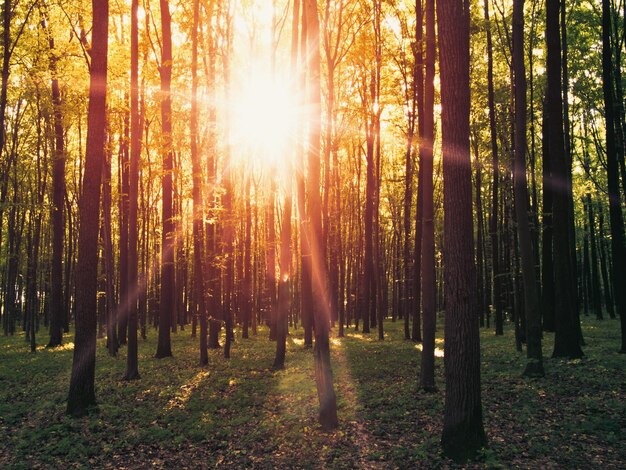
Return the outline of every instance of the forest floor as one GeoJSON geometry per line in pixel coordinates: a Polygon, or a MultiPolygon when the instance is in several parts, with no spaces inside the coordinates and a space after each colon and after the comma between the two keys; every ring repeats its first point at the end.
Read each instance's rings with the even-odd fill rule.
{"type": "MultiPolygon", "coordinates": [[[[99,340],[96,377],[99,412],[77,420],[64,415],[72,358],[71,336],[63,347],[30,353],[22,334],[0,338],[0,468],[349,468],[447,468],[456,466],[441,454],[439,442],[442,428],[444,395],[442,327],[438,328],[436,371],[438,392],[428,394],[418,390],[420,345],[403,340],[402,323],[385,321],[386,341],[348,329],[344,338],[333,337],[331,343],[340,425],[335,432],[323,433],[316,422],[318,407],[311,350],[304,349],[301,328],[289,336],[285,371],[271,371],[275,344],[267,340],[268,330],[261,327],[258,336],[243,341],[238,330],[230,361],[223,358],[221,351],[211,351],[208,367],[198,367],[198,340],[190,338],[189,329],[172,335],[173,358],[155,360],[156,334],[150,330],[148,341],[139,341],[140,381],[123,382],[125,347],[117,358],[108,357],[103,340],[99,340]]],[[[483,411],[489,446],[469,468],[622,468],[626,467],[626,356],[617,354],[619,343],[619,321],[583,318],[586,356],[580,360],[545,359],[546,378],[529,380],[521,377],[525,356],[515,351],[512,325],[508,324],[505,336],[495,337],[490,329],[481,331],[483,411]]],[[[544,355],[551,356],[553,335],[545,335],[544,355]]]]}

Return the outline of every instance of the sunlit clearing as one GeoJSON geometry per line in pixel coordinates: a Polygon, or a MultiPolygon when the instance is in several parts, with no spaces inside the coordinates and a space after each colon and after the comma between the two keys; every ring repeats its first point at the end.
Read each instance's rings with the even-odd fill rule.
{"type": "Polygon", "coordinates": [[[249,72],[236,83],[232,91],[230,107],[232,155],[234,160],[252,166],[252,169],[280,173],[289,171],[291,156],[289,151],[296,117],[296,101],[290,94],[289,84],[278,76],[274,76],[262,67],[251,66],[249,72]]]}
{"type": "Polygon", "coordinates": [[[342,345],[342,341],[341,338],[333,338],[332,337],[331,342],[334,346],[340,346],[342,345]]]}
{"type": "Polygon", "coordinates": [[[204,378],[209,376],[211,374],[206,371],[201,371],[196,374],[190,381],[189,383],[182,385],[176,395],[171,399],[170,399],[165,408],[169,410],[175,408],[184,408],[186,404],[191,396],[192,392],[196,389],[204,378]]]}
{"type": "Polygon", "coordinates": [[[295,344],[299,346],[303,346],[304,344],[304,339],[298,338],[296,338],[290,337],[290,340],[295,344]]]}
{"type": "Polygon", "coordinates": [[[72,342],[67,342],[55,347],[49,348],[43,345],[37,346],[36,349],[37,351],[41,351],[43,350],[56,352],[59,351],[64,351],[73,350],[74,348],[74,343],[72,342]]]}
{"type": "Polygon", "coordinates": [[[359,333],[353,332],[355,333],[348,333],[348,336],[364,341],[370,341],[374,340],[369,336],[366,336],[360,333],[359,333]]]}
{"type": "MultiPolygon", "coordinates": [[[[434,353],[435,357],[442,358],[444,357],[444,350],[440,348],[436,347],[435,348],[434,353]]],[[[417,349],[422,352],[423,348],[422,344],[416,344],[415,347],[417,349]]]]}

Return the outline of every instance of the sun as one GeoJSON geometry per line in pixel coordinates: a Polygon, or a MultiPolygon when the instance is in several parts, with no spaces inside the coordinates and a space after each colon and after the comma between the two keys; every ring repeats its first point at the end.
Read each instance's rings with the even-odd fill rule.
{"type": "Polygon", "coordinates": [[[297,117],[296,98],[288,82],[278,74],[273,74],[263,68],[254,67],[246,76],[240,78],[231,91],[230,110],[231,154],[234,160],[246,164],[254,169],[273,172],[285,171],[285,167],[289,167],[292,157],[294,131],[297,117]]]}

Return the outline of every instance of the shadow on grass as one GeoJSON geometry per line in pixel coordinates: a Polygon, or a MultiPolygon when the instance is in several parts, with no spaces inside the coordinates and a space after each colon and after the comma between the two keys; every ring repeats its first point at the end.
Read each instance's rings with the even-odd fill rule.
{"type": "MultiPolygon", "coordinates": [[[[421,355],[414,343],[403,339],[403,324],[399,322],[394,323],[385,321],[385,341],[378,341],[375,337],[376,333],[370,333],[371,339],[362,333],[354,333],[348,328],[342,345],[350,375],[353,379],[358,400],[358,412],[371,436],[373,445],[367,451],[367,460],[382,466],[396,468],[428,468],[441,459],[439,455],[439,441],[441,430],[443,411],[442,393],[425,393],[419,390],[419,363],[421,355]]],[[[443,383],[441,358],[436,358],[436,381],[441,390],[443,383]]]]}

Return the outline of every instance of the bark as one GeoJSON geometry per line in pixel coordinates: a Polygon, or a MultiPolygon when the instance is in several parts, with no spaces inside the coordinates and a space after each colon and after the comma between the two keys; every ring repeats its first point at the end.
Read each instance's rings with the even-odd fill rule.
{"type": "Polygon", "coordinates": [[[597,319],[602,320],[603,318],[603,313],[601,305],[600,280],[598,264],[597,242],[595,229],[596,227],[594,211],[591,195],[587,192],[586,199],[588,221],[590,240],[591,262],[591,287],[593,308],[597,319]]]}
{"type": "Polygon", "coordinates": [[[542,322],[543,330],[553,332],[555,328],[554,305],[555,305],[554,290],[554,270],[553,247],[553,200],[554,184],[552,172],[552,157],[549,151],[550,131],[549,133],[550,126],[547,108],[547,100],[545,100],[543,110],[542,131],[543,137],[542,141],[543,159],[542,173],[543,191],[542,222],[542,261],[541,265],[542,273],[542,293],[541,302],[542,322]]]}
{"type": "Polygon", "coordinates": [[[527,363],[523,374],[528,377],[544,377],[541,337],[541,323],[539,313],[539,296],[535,277],[534,256],[529,222],[528,187],[526,172],[527,130],[526,112],[527,106],[526,94],[527,90],[524,59],[524,0],[514,0],[513,11],[513,59],[515,102],[515,128],[514,193],[519,249],[523,282],[525,323],[526,321],[527,363]]]}
{"type": "Polygon", "coordinates": [[[54,114],[54,132],[53,175],[53,190],[51,215],[52,223],[52,249],[50,319],[50,340],[47,346],[52,347],[62,345],[63,333],[63,315],[64,311],[63,290],[63,260],[64,226],[63,215],[65,192],[65,157],[63,119],[61,107],[62,103],[57,72],[57,61],[54,40],[48,31],[48,40],[50,52],[50,61],[49,66],[52,77],[51,85],[54,114]]]}
{"type": "MultiPolygon", "coordinates": [[[[403,253],[404,267],[403,280],[400,291],[400,310],[405,319],[405,338],[410,338],[409,327],[409,318],[413,317],[414,313],[420,306],[414,306],[410,295],[411,291],[411,279],[414,268],[411,263],[411,213],[413,194],[413,164],[415,125],[418,118],[418,88],[423,86],[423,79],[418,82],[418,77],[422,74],[421,53],[422,28],[421,1],[416,0],[416,12],[415,43],[413,47],[413,72],[411,80],[411,91],[407,105],[410,109],[408,120],[407,145],[405,159],[405,188],[403,214],[404,218],[403,223],[404,238],[403,243],[403,253]]],[[[420,88],[419,94],[423,93],[420,88]]],[[[418,332],[414,333],[419,336],[418,332]]]]}
{"type": "Polygon", "coordinates": [[[604,291],[604,296],[605,306],[611,319],[615,319],[615,313],[613,297],[611,293],[611,281],[610,283],[607,255],[605,247],[604,220],[604,215],[603,208],[600,206],[599,213],[599,219],[598,223],[599,227],[599,235],[600,263],[602,276],[602,280],[604,291]]]}
{"type": "Polygon", "coordinates": [[[199,8],[199,0],[193,0],[192,53],[191,73],[192,77],[190,127],[190,147],[192,163],[193,226],[193,296],[194,311],[198,310],[200,327],[200,365],[208,365],[207,334],[207,318],[204,275],[206,269],[203,263],[205,259],[204,252],[204,209],[202,189],[203,174],[198,149],[198,105],[197,100],[198,78],[197,70],[198,66],[198,32],[200,19],[199,8]]]}
{"type": "MultiPolygon", "coordinates": [[[[417,181],[417,200],[415,222],[415,238],[413,272],[413,310],[412,337],[413,341],[422,341],[421,324],[421,266],[423,227],[423,213],[424,199],[423,192],[424,168],[421,149],[419,149],[419,165],[417,181]]],[[[424,70],[423,17],[422,0],[416,0],[415,4],[416,20],[414,55],[414,91],[417,103],[417,128],[419,143],[423,142],[425,122],[424,109],[424,70]]]]}
{"type": "Polygon", "coordinates": [[[139,108],[138,66],[139,51],[138,34],[138,0],[133,0],[131,6],[131,70],[130,99],[131,129],[129,181],[128,255],[127,273],[128,289],[127,311],[128,315],[128,342],[126,372],[124,376],[124,380],[134,380],[139,378],[137,333],[138,327],[138,302],[140,286],[138,279],[138,210],[139,166],[141,155],[141,134],[139,108]]]}
{"type": "Polygon", "coordinates": [[[276,302],[277,298],[276,291],[276,234],[274,213],[275,209],[276,184],[272,176],[270,184],[270,192],[267,210],[267,217],[268,233],[266,257],[266,265],[265,286],[269,303],[269,318],[268,318],[270,329],[270,340],[275,340],[276,302]]]}
{"type": "Polygon", "coordinates": [[[611,231],[612,272],[613,291],[615,298],[616,313],[620,316],[621,330],[621,344],[620,353],[626,353],[626,294],[624,290],[624,284],[626,280],[626,244],[624,230],[624,225],[619,186],[618,156],[615,139],[615,101],[614,88],[612,76],[613,62],[610,39],[611,11],[610,0],[602,0],[602,63],[604,107],[605,115],[607,170],[607,177],[609,197],[609,216],[611,231]]]}
{"type": "Polygon", "coordinates": [[[444,454],[458,460],[465,460],[475,455],[478,449],[486,444],[486,438],[482,423],[482,411],[480,385],[480,353],[477,302],[475,294],[475,271],[473,251],[471,168],[469,146],[469,121],[470,99],[469,74],[469,4],[458,0],[439,0],[437,7],[441,87],[444,194],[444,233],[445,295],[446,311],[445,334],[446,341],[444,362],[446,384],[444,421],[442,439],[444,454]]]}
{"type": "Polygon", "coordinates": [[[488,102],[491,142],[493,176],[492,193],[492,200],[490,226],[491,249],[493,284],[493,301],[495,313],[495,319],[496,335],[503,335],[503,316],[501,279],[500,266],[498,210],[499,206],[499,164],[497,134],[495,116],[494,81],[493,76],[493,51],[488,0],[484,0],[484,16],[486,23],[487,54],[488,66],[487,76],[488,88],[488,102]]]}
{"type": "MultiPolygon", "coordinates": [[[[128,148],[129,134],[129,112],[125,111],[122,125],[123,131],[120,137],[119,156],[119,169],[118,173],[119,185],[119,203],[118,207],[120,222],[119,247],[119,289],[120,301],[118,305],[118,337],[119,341],[122,345],[127,343],[127,337],[129,306],[128,253],[129,211],[129,152],[128,148]]],[[[124,94],[124,102],[128,101],[128,95],[124,94]]]]}
{"type": "Polygon", "coordinates": [[[161,87],[162,153],[163,165],[162,188],[162,230],[161,253],[161,296],[159,306],[159,332],[156,358],[172,357],[170,333],[172,314],[175,308],[174,287],[174,233],[172,200],[173,192],[172,188],[173,168],[172,141],[172,133],[171,78],[172,64],[171,19],[168,0],[160,0],[162,36],[162,55],[160,67],[161,87]]]}
{"type": "Polygon", "coordinates": [[[553,357],[564,357],[577,358],[583,355],[580,345],[580,337],[577,326],[577,303],[574,280],[575,266],[572,266],[572,224],[568,183],[570,177],[565,150],[563,124],[563,111],[561,91],[561,48],[559,34],[559,0],[546,0],[547,82],[546,100],[550,129],[548,150],[554,182],[558,182],[553,195],[553,227],[555,315],[555,342],[553,357]]]}
{"type": "Polygon", "coordinates": [[[96,405],[95,387],[96,316],[99,211],[100,199],[100,180],[104,157],[106,118],[107,62],[108,38],[108,0],[92,0],[93,18],[89,99],[88,110],[88,126],[83,187],[79,207],[81,212],[78,243],[79,247],[76,283],[76,328],[72,369],[67,404],[67,413],[76,416],[81,416],[87,413],[90,408],[96,405]]]}
{"type": "Polygon", "coordinates": [[[423,166],[423,219],[421,272],[423,317],[424,324],[423,339],[423,346],[421,358],[421,387],[428,392],[436,389],[434,374],[434,360],[436,317],[436,289],[435,256],[434,207],[433,164],[434,130],[434,87],[436,47],[435,38],[435,0],[426,0],[425,7],[426,37],[424,128],[424,138],[420,140],[420,146],[421,166],[423,166]]]}
{"type": "Polygon", "coordinates": [[[105,259],[106,293],[107,323],[107,348],[110,356],[116,356],[119,348],[119,344],[117,336],[117,308],[115,295],[114,280],[115,276],[111,221],[111,164],[112,156],[110,150],[105,153],[103,181],[103,217],[104,239],[103,255],[105,259]]]}
{"type": "Polygon", "coordinates": [[[326,295],[327,275],[323,254],[327,251],[323,248],[320,191],[320,150],[321,118],[321,85],[319,21],[317,11],[317,3],[313,0],[304,0],[303,8],[307,26],[307,42],[309,51],[308,68],[310,83],[308,100],[311,111],[309,126],[309,137],[307,195],[310,203],[311,239],[313,314],[315,333],[315,345],[314,354],[316,385],[320,405],[319,422],[324,430],[330,430],[338,427],[336,397],[333,385],[333,378],[330,360],[330,343],[329,338],[330,314],[326,295]]]}
{"type": "Polygon", "coordinates": [[[290,188],[285,198],[282,224],[280,240],[281,240],[280,251],[280,276],[278,292],[278,303],[276,319],[276,350],[275,359],[272,367],[276,370],[284,368],[286,349],[287,320],[290,305],[291,263],[291,210],[292,202],[290,188]]]}
{"type": "MultiPolygon", "coordinates": [[[[301,285],[301,317],[304,330],[304,344],[305,348],[312,347],[313,343],[312,280],[312,272],[311,253],[308,214],[308,206],[306,196],[305,162],[306,154],[302,151],[301,156],[298,160],[297,181],[298,201],[298,207],[300,223],[301,257],[301,273],[300,277],[301,285]]],[[[308,57],[307,50],[307,37],[308,31],[306,13],[306,9],[302,3],[302,26],[300,40],[300,53],[301,57],[308,57]]],[[[305,90],[307,85],[305,69],[303,66],[299,79],[301,90],[305,90]]],[[[301,106],[305,105],[304,95],[300,94],[301,106]]]]}
{"type": "Polygon", "coordinates": [[[252,292],[251,288],[252,284],[251,260],[252,252],[252,213],[250,187],[250,176],[246,182],[245,201],[245,230],[243,256],[243,270],[242,307],[243,321],[242,338],[249,338],[248,327],[253,316],[252,301],[252,292]]]}
{"type": "MultiPolygon", "coordinates": [[[[364,334],[370,332],[370,320],[375,314],[376,291],[374,257],[373,235],[373,218],[375,190],[374,155],[375,133],[375,124],[374,119],[371,115],[367,124],[366,151],[366,185],[364,218],[364,235],[365,239],[364,264],[364,278],[363,283],[364,287],[363,324],[362,330],[364,334]]],[[[376,99],[374,78],[369,86],[371,102],[368,104],[373,107],[373,101],[376,99]]]]}

